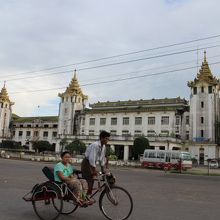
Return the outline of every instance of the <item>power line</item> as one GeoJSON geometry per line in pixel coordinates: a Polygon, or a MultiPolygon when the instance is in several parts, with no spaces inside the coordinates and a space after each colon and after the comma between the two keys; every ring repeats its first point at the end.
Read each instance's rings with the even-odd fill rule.
{"type": "MultiPolygon", "coordinates": [[[[105,84],[109,83],[118,82],[122,81],[135,79],[148,77],[160,75],[164,75],[165,74],[177,72],[184,71],[197,68],[197,66],[191,66],[193,67],[188,67],[174,70],[159,72],[158,73],[146,74],[138,76],[129,77],[125,78],[122,78],[111,80],[99,82],[89,83],[81,85],[81,87],[94,85],[105,84]]],[[[15,94],[24,93],[29,92],[27,93],[42,92],[57,90],[64,89],[67,87],[60,87],[58,88],[44,89],[34,90],[30,90],[18,92],[13,92],[10,94],[15,94]]],[[[219,62],[210,63],[209,65],[213,65],[220,64],[220,60],[219,62]]]]}
{"type": "Polygon", "coordinates": [[[124,64],[129,63],[141,61],[146,60],[159,58],[164,57],[176,55],[181,54],[193,52],[199,50],[201,50],[213,48],[219,47],[220,45],[215,45],[213,46],[200,48],[198,49],[197,48],[195,49],[188,50],[176,52],[164,54],[157,55],[143,58],[136,59],[124,61],[111,63],[107,64],[99,65],[91,67],[82,68],[80,69],[76,69],[79,71],[94,69],[106,67],[111,66],[124,64]]]}
{"type": "MultiPolygon", "coordinates": [[[[91,67],[81,68],[83,69],[78,69],[78,71],[88,70],[93,69],[101,68],[111,66],[118,65],[135,62],[141,61],[154,59],[164,57],[176,55],[193,52],[199,50],[209,49],[219,47],[220,45],[215,45],[207,47],[206,47],[187,50],[180,51],[171,53],[167,53],[153,56],[136,59],[129,60],[125,61],[117,62],[106,64],[91,67]]],[[[56,72],[54,73],[50,73],[34,76],[24,77],[8,79],[7,81],[14,81],[26,79],[39,78],[43,77],[48,76],[59,74],[67,73],[68,72],[72,72],[73,70],[72,68],[72,70],[56,72]]]]}
{"type": "Polygon", "coordinates": [[[129,55],[141,53],[150,51],[162,49],[166,48],[171,47],[197,42],[211,39],[220,37],[220,34],[216,35],[212,35],[207,37],[199,38],[187,41],[180,42],[178,43],[170,44],[162,46],[155,47],[142,50],[135,51],[126,53],[104,57],[90,60],[79,62],[74,63],[70,64],[57,66],[45,68],[42,69],[25,72],[23,72],[15,74],[11,74],[10,76],[14,76],[26,74],[35,73],[51,70],[58,69],[66,67],[74,66],[84,64],[86,64],[99,61],[116,58],[124,56],[129,56],[129,55]]]}

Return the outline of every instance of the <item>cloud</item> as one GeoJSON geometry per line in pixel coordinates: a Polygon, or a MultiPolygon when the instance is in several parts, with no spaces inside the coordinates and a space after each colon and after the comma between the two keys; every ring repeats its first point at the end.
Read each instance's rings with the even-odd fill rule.
{"type": "MultiPolygon", "coordinates": [[[[62,87],[67,87],[73,74],[68,72],[40,78],[24,79],[10,82],[10,79],[18,77],[9,77],[10,74],[18,73],[87,60],[169,44],[212,35],[219,34],[219,26],[220,16],[218,11],[220,4],[218,0],[209,1],[203,0],[188,1],[119,0],[106,1],[74,0],[63,1],[59,0],[48,1],[40,0],[36,1],[32,0],[6,1],[0,0],[0,77],[0,88],[4,80],[7,80],[7,88],[11,98],[15,103],[12,110],[21,116],[42,115],[57,115],[59,100],[57,93],[63,90],[34,93],[14,93],[21,91],[62,87]],[[40,105],[40,112],[36,109],[40,105]]],[[[86,86],[82,87],[85,94],[89,94],[89,103],[98,101],[158,98],[179,96],[189,98],[189,90],[186,85],[186,81],[194,79],[197,69],[175,73],[93,86],[86,86]]],[[[148,60],[103,68],[78,71],[78,77],[81,84],[111,79],[121,78],[120,74],[155,67],[160,67],[197,59],[195,52],[163,58],[148,60]]],[[[66,69],[82,68],[141,57],[147,57],[153,54],[164,53],[174,49],[170,48],[156,51],[147,52],[126,57],[74,66],[66,69]]],[[[211,57],[220,53],[220,48],[207,50],[207,56],[211,57]]],[[[213,74],[219,77],[220,65],[211,66],[213,74]]],[[[153,70],[146,73],[151,73],[183,67],[187,65],[181,65],[176,67],[153,70]]],[[[37,73],[29,73],[20,76],[35,76],[53,71],[46,71],[37,73]]],[[[219,38],[202,43],[220,44],[219,38]]],[[[186,46],[182,45],[176,49],[183,50],[186,46]]],[[[140,75],[144,73],[134,73],[127,76],[140,75]]],[[[197,45],[197,44],[186,45],[202,47],[201,43],[197,45]]],[[[219,61],[219,57],[210,61],[219,61]]],[[[201,51],[198,58],[202,58],[201,51]]],[[[196,62],[188,65],[196,65],[196,62]]]]}

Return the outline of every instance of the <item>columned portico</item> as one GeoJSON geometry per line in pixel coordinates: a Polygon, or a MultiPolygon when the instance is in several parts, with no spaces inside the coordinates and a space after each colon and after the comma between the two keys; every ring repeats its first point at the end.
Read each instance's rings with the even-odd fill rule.
{"type": "Polygon", "coordinates": [[[128,161],[129,157],[129,147],[130,146],[126,145],[124,147],[124,161],[128,161]]]}

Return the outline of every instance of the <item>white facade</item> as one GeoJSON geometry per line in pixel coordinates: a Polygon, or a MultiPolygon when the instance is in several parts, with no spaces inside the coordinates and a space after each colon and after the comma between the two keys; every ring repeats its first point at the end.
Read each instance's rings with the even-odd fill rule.
{"type": "Polygon", "coordinates": [[[13,140],[19,143],[23,146],[26,146],[29,150],[33,150],[32,146],[33,142],[40,141],[47,141],[55,148],[57,140],[58,117],[54,116],[48,117],[50,116],[46,117],[40,117],[36,118],[30,117],[26,117],[24,118],[20,117],[15,120],[13,124],[13,140]]]}

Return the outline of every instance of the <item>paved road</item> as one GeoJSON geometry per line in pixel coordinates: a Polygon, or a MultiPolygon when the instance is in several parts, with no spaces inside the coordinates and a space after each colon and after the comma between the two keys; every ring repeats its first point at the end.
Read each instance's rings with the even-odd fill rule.
{"type": "MultiPolygon", "coordinates": [[[[189,176],[185,175],[167,174],[161,171],[133,169],[114,169],[113,171],[117,178],[119,185],[123,186],[129,190],[134,200],[134,210],[130,218],[132,220],[141,220],[143,219],[150,220],[215,220],[219,219],[220,213],[220,177],[189,176]]],[[[24,202],[21,198],[34,184],[46,180],[40,170],[45,165],[42,163],[0,159],[0,220],[23,220],[38,219],[33,211],[31,204],[24,202]]],[[[68,220],[72,219],[83,220],[90,220],[94,219],[99,220],[105,219],[98,208],[98,204],[86,209],[79,209],[73,214],[69,216],[62,216],[58,218],[61,220],[68,220]]]]}

